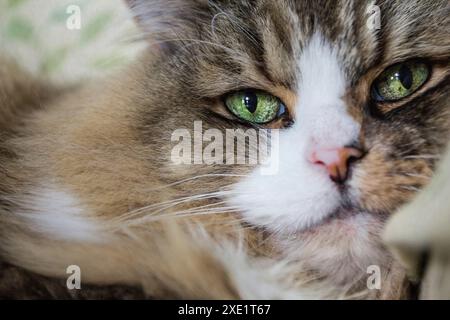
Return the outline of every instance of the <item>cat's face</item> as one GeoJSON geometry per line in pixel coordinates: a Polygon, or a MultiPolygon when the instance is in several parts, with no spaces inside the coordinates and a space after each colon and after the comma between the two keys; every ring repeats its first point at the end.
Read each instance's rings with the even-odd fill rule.
{"type": "MultiPolygon", "coordinates": [[[[190,193],[201,193],[233,183],[226,200],[249,223],[280,235],[300,239],[298,250],[319,270],[324,261],[352,263],[361,267],[378,263],[379,233],[385,219],[427,183],[449,137],[450,130],[449,99],[450,8],[447,1],[335,1],[243,0],[215,1],[131,1],[144,27],[158,42],[159,50],[168,57],[159,92],[162,105],[145,116],[144,126],[154,126],[158,122],[164,124],[148,142],[155,145],[159,139],[167,141],[172,131],[181,128],[191,129],[195,120],[203,120],[203,129],[279,128],[278,172],[262,176],[257,166],[197,165],[177,167],[170,163],[170,150],[162,146],[167,164],[161,165],[168,181],[204,174],[244,174],[238,178],[220,178],[203,185],[198,181],[190,186],[190,193]],[[283,105],[268,123],[228,110],[226,102],[229,95],[244,90],[240,100],[264,99],[259,93],[264,92],[279,99],[283,105]],[[368,25],[371,4],[379,6],[381,20],[380,29],[368,25]]],[[[251,113],[255,111],[250,104],[244,104],[251,113]]]]}

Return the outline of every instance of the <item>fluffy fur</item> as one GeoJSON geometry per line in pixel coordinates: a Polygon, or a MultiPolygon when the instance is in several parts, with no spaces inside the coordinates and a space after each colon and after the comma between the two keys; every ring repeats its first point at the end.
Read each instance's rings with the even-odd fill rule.
{"type": "Polygon", "coordinates": [[[369,298],[405,298],[408,279],[379,240],[385,219],[426,184],[449,137],[448,88],[449,10],[448,1],[379,1],[383,27],[377,31],[367,29],[367,3],[360,1],[266,1],[138,0],[129,2],[151,46],[126,72],[101,84],[84,84],[82,88],[55,90],[7,66],[0,80],[0,249],[2,260],[43,276],[64,278],[67,265],[80,265],[85,283],[100,285],[126,285],[141,288],[146,296],[172,298],[334,298],[355,296],[369,298]],[[254,88],[273,93],[285,102],[291,117],[273,122],[269,127],[282,129],[280,140],[280,175],[256,178],[252,165],[174,165],[170,160],[173,129],[192,128],[195,120],[202,120],[204,129],[249,128],[224,109],[223,95],[244,88],[254,88]],[[415,94],[398,104],[375,104],[370,98],[370,84],[387,66],[414,58],[427,59],[434,69],[430,80],[415,94]],[[354,167],[343,194],[339,195],[325,173],[305,165],[308,138],[341,144],[355,143],[367,153],[354,167]],[[382,272],[382,290],[372,292],[366,288],[367,266],[379,265],[382,272]],[[348,209],[344,215],[332,214],[338,204],[348,209]]]}

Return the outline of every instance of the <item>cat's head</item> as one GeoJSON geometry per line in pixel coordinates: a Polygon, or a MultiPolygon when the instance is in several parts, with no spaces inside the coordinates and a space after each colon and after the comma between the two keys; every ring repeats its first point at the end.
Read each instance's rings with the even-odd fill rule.
{"type": "Polygon", "coordinates": [[[385,219],[423,187],[428,181],[449,137],[450,129],[449,101],[450,7],[447,1],[367,1],[213,0],[130,0],[131,7],[152,45],[165,60],[157,85],[152,81],[152,101],[159,104],[141,117],[147,142],[158,147],[162,179],[170,182],[208,174],[217,175],[205,183],[197,179],[187,187],[190,194],[202,194],[234,182],[224,198],[229,207],[237,210],[248,223],[284,237],[288,235],[300,240],[294,249],[310,260],[312,266],[326,273],[340,268],[349,263],[361,268],[379,263],[377,256],[380,249],[378,236],[385,219]],[[226,129],[270,128],[279,130],[277,172],[263,175],[257,166],[209,164],[175,165],[171,163],[170,134],[183,127],[192,132],[195,120],[202,120],[203,130],[214,128],[225,134],[226,129]],[[229,178],[234,173],[243,177],[229,178]]]}

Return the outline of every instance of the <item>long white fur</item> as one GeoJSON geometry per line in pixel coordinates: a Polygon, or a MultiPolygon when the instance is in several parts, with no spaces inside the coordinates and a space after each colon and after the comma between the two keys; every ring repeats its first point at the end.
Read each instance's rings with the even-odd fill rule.
{"type": "MultiPolygon", "coordinates": [[[[315,283],[305,275],[301,283],[296,279],[299,269],[298,263],[294,265],[290,265],[290,259],[286,258],[278,260],[259,258],[253,258],[246,252],[231,244],[224,243],[221,246],[215,245],[212,251],[221,262],[227,271],[231,281],[242,299],[265,299],[297,300],[314,299],[341,298],[340,294],[345,295],[346,291],[337,292],[330,286],[325,283],[315,283]]],[[[209,243],[214,240],[208,239],[209,243]]]]}
{"type": "Polygon", "coordinates": [[[22,211],[15,214],[29,221],[29,225],[31,229],[52,239],[80,242],[99,242],[104,241],[101,224],[93,219],[88,217],[82,206],[76,198],[68,192],[55,187],[46,185],[46,187],[38,188],[31,190],[28,197],[26,203],[22,204],[22,211]]]}

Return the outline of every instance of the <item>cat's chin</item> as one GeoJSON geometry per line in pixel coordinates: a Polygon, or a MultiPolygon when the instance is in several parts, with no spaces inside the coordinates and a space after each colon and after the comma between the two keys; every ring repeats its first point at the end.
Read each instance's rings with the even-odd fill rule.
{"type": "Polygon", "coordinates": [[[383,266],[389,258],[384,250],[380,239],[380,235],[385,219],[381,216],[362,211],[341,209],[315,225],[299,231],[294,235],[286,236],[281,242],[286,249],[292,254],[305,263],[307,267],[321,275],[332,278],[335,283],[347,283],[359,280],[367,275],[367,268],[374,265],[383,266]]]}

